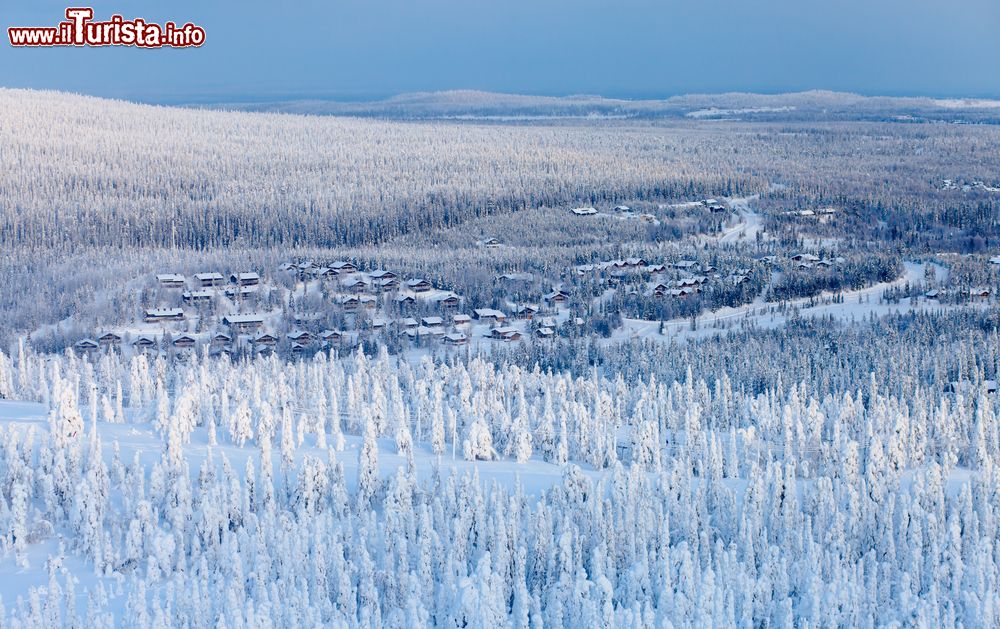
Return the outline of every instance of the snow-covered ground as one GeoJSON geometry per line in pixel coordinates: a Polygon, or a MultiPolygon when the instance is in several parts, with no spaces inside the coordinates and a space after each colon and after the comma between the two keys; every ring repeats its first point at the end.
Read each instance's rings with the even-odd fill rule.
{"type": "MultiPolygon", "coordinates": [[[[429,444],[417,442],[414,450],[417,479],[425,482],[436,469],[443,477],[474,473],[487,484],[496,482],[505,487],[520,486],[527,496],[536,496],[563,480],[563,467],[544,462],[538,456],[523,464],[508,460],[486,461],[465,461],[460,450],[453,455],[450,450],[441,456],[433,455],[429,444]]],[[[127,464],[137,460],[147,471],[161,458],[164,447],[163,438],[149,422],[113,424],[100,422],[98,428],[105,463],[110,466],[117,447],[121,461],[127,464]]],[[[54,534],[31,545],[28,551],[29,568],[19,567],[13,554],[0,557],[0,600],[9,606],[19,597],[27,598],[31,589],[48,585],[49,577],[45,563],[58,552],[63,532],[57,530],[54,534]]],[[[259,461],[260,453],[256,447],[221,443],[211,447],[205,428],[196,428],[184,450],[185,460],[193,477],[209,455],[218,461],[224,456],[236,470],[244,470],[251,456],[259,461]]],[[[0,435],[14,429],[25,436],[30,430],[41,436],[48,432],[47,408],[41,403],[0,400],[0,435]]],[[[76,594],[80,613],[84,611],[87,589],[92,591],[100,581],[113,591],[117,579],[100,577],[84,558],[68,552],[65,565],[80,581],[76,594]]],[[[357,489],[359,454],[362,438],[345,434],[343,448],[335,454],[343,468],[345,481],[351,492],[357,489]]],[[[408,461],[398,454],[392,439],[379,439],[379,473],[382,478],[391,478],[408,461]]],[[[300,466],[306,457],[327,458],[329,451],[316,446],[314,437],[308,436],[305,443],[295,449],[295,467],[300,466]]],[[[602,474],[591,470],[583,472],[595,479],[602,474]]],[[[89,416],[89,409],[82,408],[84,416],[89,416]]]]}
{"type": "Polygon", "coordinates": [[[719,325],[736,325],[743,321],[756,327],[765,328],[777,327],[787,322],[793,310],[800,317],[829,317],[843,321],[860,321],[873,315],[880,316],[911,311],[929,311],[936,312],[969,306],[952,306],[921,298],[915,302],[905,299],[896,304],[880,302],[886,290],[916,283],[923,280],[925,263],[905,262],[903,274],[895,281],[878,283],[861,289],[845,291],[839,294],[842,299],[834,300],[835,294],[823,293],[814,297],[790,300],[782,304],[765,302],[762,296],[743,306],[723,308],[696,318],[696,329],[692,330],[691,318],[672,319],[661,323],[664,334],[660,334],[661,322],[637,319],[624,319],[623,324],[611,337],[612,342],[631,339],[666,340],[696,338],[720,332],[719,325]]]}
{"type": "Polygon", "coordinates": [[[739,220],[725,229],[718,239],[720,243],[728,244],[737,243],[753,243],[758,236],[764,232],[762,217],[750,207],[750,202],[756,197],[729,198],[729,207],[738,214],[739,220]]]}

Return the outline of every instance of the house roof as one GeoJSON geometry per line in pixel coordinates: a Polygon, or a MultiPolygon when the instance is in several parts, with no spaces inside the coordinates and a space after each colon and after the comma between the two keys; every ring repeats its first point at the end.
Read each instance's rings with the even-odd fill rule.
{"type": "Polygon", "coordinates": [[[155,317],[174,317],[183,315],[183,310],[180,308],[149,308],[145,310],[146,316],[155,317]]]}
{"type": "Polygon", "coordinates": [[[479,318],[506,318],[506,315],[502,312],[498,310],[490,308],[480,308],[474,310],[474,314],[479,318]]]}
{"type": "Polygon", "coordinates": [[[231,324],[263,323],[263,316],[256,314],[230,314],[223,317],[223,323],[231,324]]]}

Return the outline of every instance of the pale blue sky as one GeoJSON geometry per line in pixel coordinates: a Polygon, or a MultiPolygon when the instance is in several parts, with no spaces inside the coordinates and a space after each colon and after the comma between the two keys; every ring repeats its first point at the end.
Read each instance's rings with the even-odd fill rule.
{"type": "Polygon", "coordinates": [[[154,21],[193,21],[207,28],[207,45],[195,50],[88,49],[12,49],[5,39],[7,25],[50,25],[60,20],[68,0],[0,0],[0,22],[5,34],[0,50],[0,86],[59,89],[158,102],[300,98],[373,98],[409,91],[463,88],[550,95],[584,93],[623,97],[659,97],[692,92],[748,91],[775,92],[817,88],[890,95],[911,94],[1000,97],[1000,2],[994,0],[533,0],[289,0],[285,2],[198,0],[90,2],[100,19],[117,12],[154,21]]]}

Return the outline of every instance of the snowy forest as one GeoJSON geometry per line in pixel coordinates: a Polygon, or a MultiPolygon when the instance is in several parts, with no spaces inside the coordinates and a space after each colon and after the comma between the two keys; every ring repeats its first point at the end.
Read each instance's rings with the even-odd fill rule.
{"type": "MultiPolygon", "coordinates": [[[[996,623],[998,460],[997,404],[982,385],[998,366],[996,330],[978,340],[970,327],[954,347],[921,349],[921,368],[954,373],[970,386],[948,397],[924,385],[897,387],[883,379],[908,343],[888,341],[866,377],[775,383],[757,393],[722,369],[676,380],[543,371],[479,360],[409,364],[386,355],[290,363],[274,358],[233,365],[209,359],[183,364],[137,357],[125,363],[110,355],[93,364],[69,355],[53,359],[26,352],[0,357],[0,394],[24,402],[21,422],[3,429],[0,475],[2,550],[22,570],[39,561],[48,581],[16,601],[5,599],[10,626],[113,626],[117,614],[136,626],[190,625],[484,626],[809,626],[890,624],[991,626],[996,623]],[[35,546],[56,532],[60,541],[47,558],[35,546]],[[87,582],[86,605],[79,605],[80,581],[87,582]],[[86,577],[71,567],[86,564],[86,577]]],[[[761,361],[782,339],[765,340],[745,360],[761,361]]],[[[807,351],[808,341],[794,336],[785,342],[807,351]]]]}
{"type": "Polygon", "coordinates": [[[940,116],[934,121],[895,120],[879,102],[799,95],[797,114],[769,96],[711,102],[692,96],[661,105],[476,99],[482,117],[450,119],[457,96],[391,101],[329,115],[157,107],[50,92],[0,90],[0,516],[0,627],[828,627],[999,627],[1000,619],[1000,135],[996,125],[944,117],[945,105],[926,98],[903,103],[940,116]],[[698,112],[725,104],[765,108],[737,120],[698,112]],[[576,117],[493,119],[495,113],[537,113],[566,105],[576,117]],[[626,117],[577,115],[591,106],[637,109],[626,117]],[[814,113],[839,102],[829,119],[814,113]]]}

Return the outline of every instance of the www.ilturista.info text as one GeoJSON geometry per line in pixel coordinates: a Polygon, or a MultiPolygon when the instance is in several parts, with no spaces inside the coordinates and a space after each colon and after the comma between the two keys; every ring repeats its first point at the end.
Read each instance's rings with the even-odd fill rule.
{"type": "Polygon", "coordinates": [[[93,8],[81,7],[77,8],[67,8],[65,14],[67,19],[56,26],[46,27],[8,27],[8,33],[11,45],[18,47],[87,46],[132,46],[150,48],[170,47],[175,48],[198,47],[204,44],[206,36],[202,27],[189,23],[179,26],[169,21],[161,25],[139,18],[127,20],[120,15],[113,15],[108,21],[93,21],[93,8]]]}

